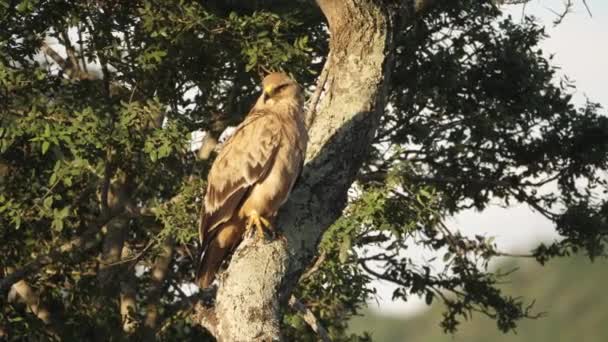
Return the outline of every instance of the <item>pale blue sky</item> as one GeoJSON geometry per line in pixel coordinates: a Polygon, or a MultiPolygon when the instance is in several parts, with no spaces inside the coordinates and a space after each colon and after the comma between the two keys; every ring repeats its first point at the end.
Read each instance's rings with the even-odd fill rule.
{"type": "MultiPolygon", "coordinates": [[[[559,26],[554,27],[552,23],[556,16],[550,10],[559,11],[563,9],[563,2],[559,0],[533,0],[526,7],[526,13],[534,15],[547,25],[547,32],[551,37],[545,40],[541,45],[546,55],[555,54],[553,65],[561,67],[560,73],[575,81],[578,89],[574,100],[579,104],[584,103],[586,97],[608,108],[608,88],[605,84],[608,80],[608,0],[586,0],[594,16],[590,18],[581,0],[573,0],[577,3],[573,12],[569,14],[559,26]]],[[[553,227],[547,220],[532,211],[526,205],[518,205],[510,208],[492,207],[480,213],[473,210],[465,211],[448,221],[448,225],[453,229],[458,229],[467,234],[479,234],[496,237],[496,242],[503,250],[513,252],[527,252],[533,244],[541,240],[550,240],[556,237],[553,227]]],[[[386,313],[410,313],[426,307],[422,301],[413,299],[406,303],[391,301],[393,287],[387,283],[377,282],[380,297],[378,307],[375,302],[370,303],[371,307],[386,313]]],[[[434,255],[413,248],[410,255],[417,260],[429,259],[434,255]]],[[[507,12],[512,14],[516,19],[522,16],[522,5],[507,7],[507,12]]]]}

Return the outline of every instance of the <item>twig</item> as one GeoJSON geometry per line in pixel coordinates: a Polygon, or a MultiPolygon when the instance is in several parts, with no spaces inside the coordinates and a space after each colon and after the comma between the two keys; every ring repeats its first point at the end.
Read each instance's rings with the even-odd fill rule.
{"type": "Polygon", "coordinates": [[[588,5],[587,0],[582,0],[583,3],[590,17],[592,18],[593,16],[589,6],[588,5]]]}
{"type": "Polygon", "coordinates": [[[154,245],[155,239],[152,239],[139,253],[133,256],[126,258],[121,259],[117,261],[108,263],[100,262],[104,267],[110,267],[127,263],[133,262],[133,264],[129,267],[131,268],[135,266],[136,262],[140,260],[151,246],[154,245]]]}
{"type": "Polygon", "coordinates": [[[67,56],[69,61],[71,71],[73,72],[73,75],[78,77],[80,73],[80,67],[76,56],[75,51],[70,41],[68,32],[64,30],[61,34],[63,38],[67,56]]]}
{"type": "Polygon", "coordinates": [[[315,91],[309,101],[309,105],[308,110],[306,117],[306,127],[310,128],[316,117],[316,109],[319,102],[321,96],[326,84],[329,71],[329,67],[331,56],[331,51],[328,55],[323,68],[320,74],[315,91]]]}
{"type": "Polygon", "coordinates": [[[323,327],[315,316],[314,313],[296,298],[292,295],[289,300],[289,305],[295,310],[301,314],[304,320],[320,338],[324,342],[331,342],[331,339],[330,339],[326,329],[323,327]]]}
{"type": "Polygon", "coordinates": [[[110,154],[109,149],[106,153],[106,157],[104,169],[104,174],[101,189],[101,209],[104,214],[109,210],[108,198],[108,194],[110,189],[110,185],[113,171],[110,165],[110,154]]]}
{"type": "Polygon", "coordinates": [[[58,64],[61,69],[66,70],[68,69],[68,63],[52,48],[45,42],[43,42],[41,48],[41,50],[44,54],[49,56],[54,61],[58,64]]]}
{"type": "Polygon", "coordinates": [[[300,279],[302,280],[308,278],[317,271],[325,260],[327,256],[325,251],[322,251],[320,255],[319,255],[314,263],[307,271],[303,273],[300,279]]]}
{"type": "Polygon", "coordinates": [[[557,17],[553,22],[554,26],[556,26],[563,22],[564,18],[570,13],[572,8],[574,5],[572,1],[573,0],[567,0],[564,5],[564,10],[560,13],[559,13],[554,10],[550,8],[548,8],[548,10],[555,14],[557,17]]]}
{"type": "Polygon", "coordinates": [[[524,258],[535,258],[537,257],[532,254],[514,253],[501,252],[497,251],[493,253],[495,254],[493,255],[505,257],[524,258]]]}

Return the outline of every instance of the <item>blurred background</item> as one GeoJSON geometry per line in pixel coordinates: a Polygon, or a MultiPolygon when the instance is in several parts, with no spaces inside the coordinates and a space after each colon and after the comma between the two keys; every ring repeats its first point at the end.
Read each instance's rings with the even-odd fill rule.
{"type": "MultiPolygon", "coordinates": [[[[506,293],[523,297],[525,302],[534,302],[534,311],[543,315],[535,320],[525,320],[519,324],[515,334],[503,334],[498,331],[495,322],[481,315],[475,315],[467,322],[462,323],[455,335],[444,335],[438,325],[442,318],[443,306],[438,302],[429,307],[425,305],[423,299],[412,298],[407,302],[391,300],[394,287],[386,283],[378,282],[378,295],[369,303],[364,315],[351,320],[349,329],[353,332],[369,331],[375,341],[511,341],[574,341],[583,342],[608,341],[608,296],[604,295],[608,277],[608,260],[599,258],[593,261],[581,256],[559,260],[553,260],[543,267],[532,259],[504,258],[492,267],[505,271],[517,270],[502,287],[506,293]]],[[[605,84],[608,77],[608,2],[588,0],[589,13],[582,2],[577,4],[559,25],[554,25],[558,13],[564,9],[558,1],[531,1],[525,6],[510,6],[506,13],[516,18],[531,14],[545,25],[548,37],[541,45],[546,56],[553,56],[554,64],[561,68],[560,73],[576,83],[575,104],[583,105],[587,99],[600,103],[605,109],[608,105],[608,88],[605,84]]],[[[512,253],[526,253],[541,241],[550,242],[558,237],[550,222],[524,205],[505,208],[496,205],[480,213],[472,209],[461,213],[449,220],[449,227],[470,236],[476,235],[495,236],[498,246],[512,253]]],[[[429,261],[437,256],[427,251],[411,249],[408,256],[421,261],[429,261]]]]}
{"type": "Polygon", "coordinates": [[[570,341],[585,342],[608,342],[608,297],[605,293],[608,280],[608,263],[604,260],[598,260],[594,263],[583,257],[574,257],[554,261],[543,267],[531,260],[513,262],[501,266],[506,269],[519,268],[510,278],[510,282],[503,286],[506,292],[513,295],[520,295],[529,301],[535,300],[534,306],[535,312],[544,313],[540,318],[533,320],[524,320],[519,323],[515,333],[503,334],[499,332],[494,321],[480,315],[475,315],[471,320],[460,325],[455,335],[445,335],[438,326],[443,312],[442,304],[433,305],[431,309],[414,313],[384,313],[380,310],[370,308],[363,317],[356,317],[351,321],[350,328],[353,332],[369,331],[375,341],[413,341],[436,342],[442,341],[493,342],[521,342],[525,341],[546,342],[570,341]]]}

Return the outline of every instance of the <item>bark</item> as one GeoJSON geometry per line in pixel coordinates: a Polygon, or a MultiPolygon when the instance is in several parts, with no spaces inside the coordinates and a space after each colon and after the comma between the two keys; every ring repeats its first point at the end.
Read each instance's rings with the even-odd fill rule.
{"type": "MultiPolygon", "coordinates": [[[[123,332],[130,334],[135,331],[137,322],[134,314],[136,310],[136,280],[134,267],[129,267],[130,263],[121,262],[129,257],[131,253],[125,243],[129,225],[129,218],[125,215],[120,215],[101,228],[107,231],[103,243],[98,274],[97,275],[100,289],[104,292],[107,298],[118,296],[123,332]]],[[[101,202],[102,212],[117,212],[124,211],[128,201],[129,187],[129,179],[124,172],[117,170],[113,178],[111,167],[107,167],[104,183],[101,192],[101,202]]]]}
{"type": "Polygon", "coordinates": [[[99,282],[100,288],[110,295],[117,293],[117,272],[122,268],[118,265],[121,258],[128,222],[125,217],[118,217],[107,224],[103,229],[107,229],[107,233],[104,240],[102,248],[101,261],[97,278],[99,282]]]}
{"type": "Polygon", "coordinates": [[[38,294],[33,290],[25,280],[21,280],[12,286],[16,293],[27,307],[30,312],[31,312],[43,322],[46,324],[51,324],[51,314],[49,310],[40,302],[40,298],[38,294]]]}
{"type": "MultiPolygon", "coordinates": [[[[317,245],[323,233],[340,215],[346,204],[348,190],[367,155],[384,109],[390,71],[393,64],[393,35],[397,27],[397,15],[407,13],[407,9],[399,8],[397,3],[378,0],[317,0],[318,4],[326,17],[331,34],[329,55],[315,93],[322,94],[320,99],[313,98],[309,110],[310,136],[306,163],[301,181],[280,213],[276,225],[283,233],[283,238],[262,242],[245,239],[235,252],[227,269],[220,277],[219,287],[214,309],[198,303],[196,319],[221,341],[270,341],[281,340],[280,325],[281,311],[300,276],[315,256],[317,245]]],[[[409,6],[414,9],[413,1],[409,6]]]]}
{"type": "Polygon", "coordinates": [[[331,340],[327,332],[323,326],[319,322],[313,312],[309,309],[302,303],[292,296],[289,301],[290,307],[300,313],[306,322],[311,328],[319,337],[322,342],[330,342],[331,340]]]}

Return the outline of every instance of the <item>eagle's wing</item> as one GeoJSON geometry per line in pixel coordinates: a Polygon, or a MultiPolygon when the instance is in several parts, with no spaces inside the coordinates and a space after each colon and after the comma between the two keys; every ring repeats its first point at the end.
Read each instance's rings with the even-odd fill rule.
{"type": "Polygon", "coordinates": [[[251,112],[222,148],[208,175],[208,183],[205,198],[204,209],[199,230],[199,236],[202,246],[206,245],[209,236],[213,235],[213,230],[220,224],[226,221],[232,216],[251,186],[255,184],[258,180],[263,179],[273,165],[274,159],[279,146],[281,126],[279,121],[273,113],[261,112],[251,112]]]}

